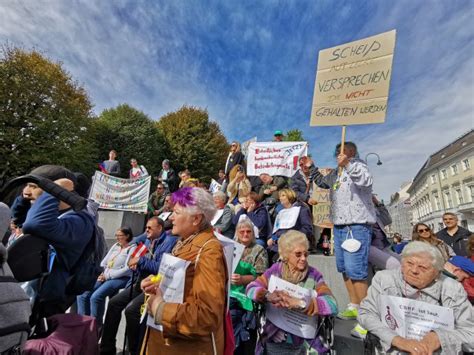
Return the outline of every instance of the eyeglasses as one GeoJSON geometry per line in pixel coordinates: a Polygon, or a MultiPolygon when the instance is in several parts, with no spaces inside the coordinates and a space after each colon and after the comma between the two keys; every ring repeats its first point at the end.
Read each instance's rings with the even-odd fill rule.
{"type": "Polygon", "coordinates": [[[157,190],[163,190],[163,187],[157,187],[157,190]]]}
{"type": "Polygon", "coordinates": [[[422,229],[418,229],[417,232],[420,233],[426,232],[430,232],[430,229],[428,228],[424,228],[422,229]]]}
{"type": "Polygon", "coordinates": [[[236,144],[231,144],[231,147],[236,147],[236,144]]]}
{"type": "Polygon", "coordinates": [[[126,237],[126,235],[124,234],[115,234],[115,237],[126,237]]]}
{"type": "Polygon", "coordinates": [[[304,256],[306,259],[309,255],[309,252],[305,251],[307,252],[295,252],[294,255],[296,258],[300,258],[304,256]]]}
{"type": "Polygon", "coordinates": [[[146,230],[151,230],[152,228],[153,227],[147,226],[146,225],[146,230]]]}

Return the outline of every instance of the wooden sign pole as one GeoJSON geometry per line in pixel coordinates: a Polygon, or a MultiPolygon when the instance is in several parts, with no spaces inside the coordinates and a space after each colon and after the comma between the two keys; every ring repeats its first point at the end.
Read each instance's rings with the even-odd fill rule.
{"type": "MultiPolygon", "coordinates": [[[[346,126],[344,125],[343,124],[342,129],[341,145],[340,147],[339,154],[343,154],[344,153],[344,149],[346,133],[346,126]]],[[[341,176],[342,172],[342,168],[340,167],[339,166],[338,172],[338,176],[341,176]]]]}

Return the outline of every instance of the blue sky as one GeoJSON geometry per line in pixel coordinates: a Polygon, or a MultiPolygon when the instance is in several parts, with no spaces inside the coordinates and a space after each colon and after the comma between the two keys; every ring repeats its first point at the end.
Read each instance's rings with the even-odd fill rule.
{"type": "Polygon", "coordinates": [[[155,119],[186,104],[207,108],[212,120],[217,121],[228,139],[244,141],[255,135],[259,141],[271,140],[274,129],[301,129],[310,144],[310,150],[318,166],[334,166],[332,151],[340,139],[341,127],[310,127],[309,122],[318,54],[319,50],[393,29],[397,29],[397,36],[387,118],[383,125],[348,126],[347,138],[356,142],[363,158],[369,152],[377,152],[384,164],[377,167],[375,156],[368,159],[375,178],[375,190],[384,198],[397,191],[401,183],[412,179],[428,156],[473,127],[474,71],[473,41],[474,37],[474,1],[449,0],[350,1],[320,0],[270,1],[65,1],[24,1],[2,0],[0,4],[0,43],[8,42],[26,49],[36,48],[52,59],[61,61],[74,78],[87,89],[96,113],[122,103],[128,103],[155,119]]]}

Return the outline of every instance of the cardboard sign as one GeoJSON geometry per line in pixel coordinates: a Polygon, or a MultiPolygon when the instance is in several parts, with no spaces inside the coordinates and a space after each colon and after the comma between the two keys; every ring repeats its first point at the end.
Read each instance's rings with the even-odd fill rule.
{"type": "Polygon", "coordinates": [[[274,233],[280,229],[290,229],[296,224],[301,208],[300,206],[294,206],[296,207],[286,208],[282,209],[277,215],[275,220],[274,227],[272,233],[274,233]]]}
{"type": "Polygon", "coordinates": [[[247,175],[252,176],[257,176],[262,173],[266,173],[272,176],[278,175],[282,176],[291,177],[297,171],[298,167],[299,158],[307,155],[307,142],[254,142],[249,145],[247,161],[247,175]]]}
{"type": "MultiPolygon", "coordinates": [[[[276,326],[290,333],[303,338],[312,339],[316,336],[317,326],[317,316],[309,316],[301,312],[284,308],[276,308],[269,303],[265,306],[267,307],[266,316],[276,326]]],[[[272,275],[269,280],[268,291],[272,292],[276,290],[285,290],[293,297],[301,299],[316,297],[316,292],[291,283],[272,275]]]]}
{"type": "Polygon", "coordinates": [[[214,193],[221,190],[222,186],[222,185],[218,183],[215,179],[212,179],[209,188],[210,193],[214,193]]]}
{"type": "Polygon", "coordinates": [[[429,332],[435,329],[441,329],[454,330],[454,317],[453,310],[448,308],[419,301],[406,298],[385,295],[381,295],[379,299],[379,309],[381,317],[381,321],[389,328],[404,338],[420,340],[429,332]]]}
{"type": "Polygon", "coordinates": [[[396,31],[392,30],[384,33],[319,51],[318,63],[311,116],[310,126],[326,126],[383,123],[386,115],[394,49],[395,45],[396,31]]]}
{"type": "MultiPolygon", "coordinates": [[[[184,291],[186,270],[190,263],[191,262],[176,257],[170,254],[166,253],[163,254],[159,269],[159,274],[162,278],[160,284],[160,289],[162,292],[164,301],[172,303],[183,303],[184,299],[184,291]]],[[[153,317],[149,316],[147,320],[147,325],[162,332],[163,330],[162,326],[155,324],[153,317]]]]}
{"type": "Polygon", "coordinates": [[[125,179],[119,178],[96,171],[93,180],[90,192],[89,198],[98,203],[100,208],[105,209],[128,211],[147,213],[147,208],[151,177],[149,176],[136,179],[125,179]]]}
{"type": "MultiPolygon", "coordinates": [[[[321,228],[332,228],[333,225],[330,219],[330,211],[331,207],[330,194],[330,190],[320,188],[315,185],[314,186],[312,198],[318,201],[316,205],[312,206],[313,214],[313,224],[321,228]]],[[[330,173],[332,169],[328,168],[319,168],[320,173],[325,176],[330,173]]]]}

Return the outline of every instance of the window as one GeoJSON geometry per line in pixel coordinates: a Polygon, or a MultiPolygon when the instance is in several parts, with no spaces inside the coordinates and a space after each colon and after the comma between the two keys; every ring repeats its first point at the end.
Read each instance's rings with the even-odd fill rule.
{"type": "Polygon", "coordinates": [[[458,169],[457,164],[455,164],[451,166],[451,171],[453,176],[458,174],[458,169]]]}
{"type": "Polygon", "coordinates": [[[457,190],[456,188],[456,195],[458,202],[458,204],[462,204],[464,203],[462,191],[459,187],[457,190]]]}
{"type": "Polygon", "coordinates": [[[451,195],[449,191],[445,191],[444,194],[446,206],[448,208],[452,208],[453,206],[452,199],[451,195]]]}
{"type": "Polygon", "coordinates": [[[443,180],[447,179],[447,173],[445,169],[444,169],[442,170],[441,171],[441,176],[443,180]]]}
{"type": "Polygon", "coordinates": [[[436,193],[437,194],[433,194],[433,198],[435,203],[435,206],[436,210],[441,210],[441,202],[438,194],[436,193]]]}
{"type": "Polygon", "coordinates": [[[437,175],[433,174],[431,176],[431,183],[434,184],[436,183],[436,176],[437,175]]]}
{"type": "Polygon", "coordinates": [[[468,187],[467,185],[467,190],[468,202],[472,202],[474,199],[474,185],[469,185],[468,187]]]}
{"type": "Polygon", "coordinates": [[[462,162],[462,166],[464,171],[469,170],[470,168],[470,164],[469,159],[464,159],[462,162]]]}

